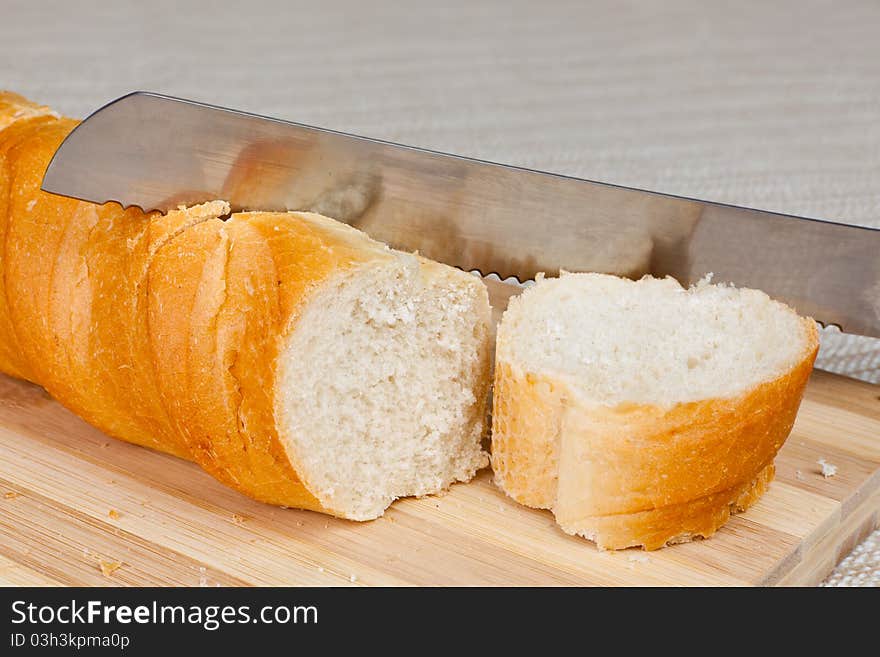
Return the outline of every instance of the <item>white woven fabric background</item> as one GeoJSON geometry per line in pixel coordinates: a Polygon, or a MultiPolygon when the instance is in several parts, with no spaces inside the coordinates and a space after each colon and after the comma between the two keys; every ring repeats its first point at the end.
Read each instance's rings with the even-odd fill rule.
{"type": "MultiPolygon", "coordinates": [[[[361,2],[254,0],[244,3],[167,0],[127,2],[43,2],[0,0],[0,88],[12,89],[73,116],[83,116],[107,100],[135,89],[148,89],[361,134],[504,162],[623,184],[791,213],[880,227],[880,2],[872,1],[727,2],[680,0],[668,2],[519,2],[361,2]]],[[[880,382],[880,347],[877,340],[823,337],[822,367],[880,382]]],[[[837,568],[828,584],[880,585],[880,535],[878,531],[837,568]]]]}

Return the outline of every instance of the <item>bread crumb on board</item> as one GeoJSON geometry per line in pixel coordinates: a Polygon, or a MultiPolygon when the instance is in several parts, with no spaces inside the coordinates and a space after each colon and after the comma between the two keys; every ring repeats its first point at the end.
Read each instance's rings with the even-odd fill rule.
{"type": "Polygon", "coordinates": [[[100,569],[104,577],[111,577],[115,571],[122,567],[122,563],[118,561],[109,559],[99,558],[98,563],[100,569]]]}
{"type": "Polygon", "coordinates": [[[233,513],[229,521],[236,525],[241,525],[246,521],[245,517],[239,514],[233,513]]]}
{"type": "Polygon", "coordinates": [[[20,494],[14,491],[9,491],[4,494],[4,499],[16,499],[20,494]]]}
{"type": "Polygon", "coordinates": [[[827,461],[823,458],[819,458],[817,463],[820,467],[820,472],[822,476],[826,479],[830,478],[836,475],[838,470],[837,466],[827,461]]]}
{"type": "Polygon", "coordinates": [[[121,516],[121,514],[115,509],[111,508],[108,512],[108,517],[114,520],[118,520],[121,516]]]}

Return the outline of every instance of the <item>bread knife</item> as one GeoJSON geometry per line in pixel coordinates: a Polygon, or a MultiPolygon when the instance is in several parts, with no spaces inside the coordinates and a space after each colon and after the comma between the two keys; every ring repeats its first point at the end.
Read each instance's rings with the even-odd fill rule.
{"type": "Polygon", "coordinates": [[[83,121],[59,147],[44,176],[42,190],[97,203],[110,202],[160,211],[214,199],[227,199],[234,210],[314,210],[361,228],[375,239],[471,271],[528,281],[539,272],[594,271],[630,276],[673,276],[686,286],[713,272],[714,281],[758,288],[796,308],[799,312],[852,333],[880,337],[880,230],[733,206],[509,166],[367,138],[139,90],[108,103],[83,121]]]}

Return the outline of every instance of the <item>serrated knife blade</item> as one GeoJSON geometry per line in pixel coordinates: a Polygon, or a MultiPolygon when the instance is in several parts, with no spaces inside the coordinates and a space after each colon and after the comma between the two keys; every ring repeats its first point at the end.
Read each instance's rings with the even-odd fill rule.
{"type": "Polygon", "coordinates": [[[151,211],[215,199],[226,199],[235,210],[314,210],[349,223],[396,248],[420,253],[463,269],[528,280],[538,272],[595,271],[625,275],[670,275],[689,285],[712,271],[715,280],[758,288],[827,324],[835,324],[849,332],[880,337],[880,230],[720,204],[481,161],[332,131],[148,92],[134,92],[105,105],[80,124],[61,145],[46,172],[42,187],[45,191],[99,203],[113,201],[151,211]]]}

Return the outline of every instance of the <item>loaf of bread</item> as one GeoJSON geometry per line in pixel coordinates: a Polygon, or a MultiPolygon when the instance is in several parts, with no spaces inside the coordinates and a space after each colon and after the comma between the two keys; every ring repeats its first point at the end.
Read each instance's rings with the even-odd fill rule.
{"type": "Polygon", "coordinates": [[[497,484],[511,497],[524,505],[552,510],[562,530],[591,539],[603,550],[642,546],[648,550],[713,534],[733,513],[747,508],[765,491],[774,474],[773,459],[790,432],[818,350],[816,324],[759,291],[702,283],[686,290],[672,279],[643,278],[639,282],[598,274],[571,274],[540,281],[511,302],[498,330],[493,404],[492,459],[497,484]]]}
{"type": "Polygon", "coordinates": [[[195,461],[217,479],[258,500],[361,520],[378,517],[396,497],[434,493],[470,477],[489,460],[482,448],[489,378],[489,304],[481,280],[455,269],[388,248],[347,225],[310,213],[230,213],[226,202],[216,201],[162,215],[108,204],[100,206],[40,192],[41,179],[56,148],[77,123],[10,93],[0,93],[0,371],[41,385],[62,404],[109,435],[195,461]]]}

